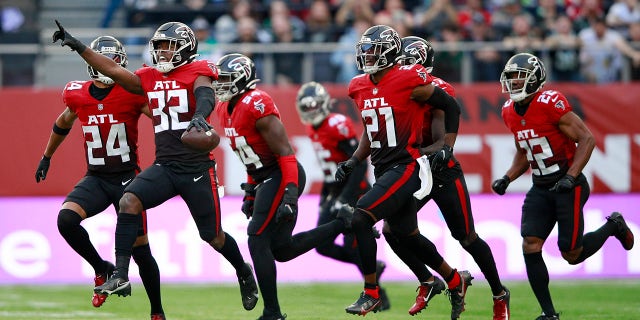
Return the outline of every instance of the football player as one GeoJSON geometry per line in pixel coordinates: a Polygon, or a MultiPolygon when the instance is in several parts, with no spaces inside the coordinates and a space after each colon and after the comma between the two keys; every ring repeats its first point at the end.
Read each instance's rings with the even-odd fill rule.
{"type": "Polygon", "coordinates": [[[610,236],[615,236],[626,250],[631,250],[634,244],[634,236],[620,213],[614,211],[600,229],[584,234],[583,208],[590,194],[590,187],[586,178],[582,173],[595,146],[595,139],[586,125],[573,110],[563,93],[553,90],[542,90],[546,80],[546,72],[543,62],[537,57],[528,53],[518,53],[508,60],[501,74],[500,80],[503,93],[508,93],[510,98],[502,107],[502,117],[506,126],[514,135],[516,151],[511,166],[502,178],[495,180],[492,184],[493,191],[503,196],[509,184],[531,168],[533,185],[527,193],[522,207],[521,230],[524,259],[530,285],[543,311],[537,320],[550,320],[559,319],[549,291],[549,274],[542,255],[543,246],[557,222],[558,230],[558,246],[563,258],[571,265],[579,264],[598,251],[610,236]]]}
{"type": "MultiPolygon", "coordinates": [[[[95,271],[94,285],[103,285],[116,269],[112,263],[102,259],[91,242],[89,235],[80,222],[103,211],[111,204],[118,211],[119,201],[126,187],[140,170],[137,150],[138,132],[138,120],[141,114],[152,117],[144,97],[130,93],[88,64],[87,68],[91,81],[72,81],[66,84],[62,96],[66,107],[56,120],[45,150],[35,175],[37,183],[46,178],[52,156],[65,139],[76,120],[80,121],[85,142],[84,147],[88,171],[67,196],[58,215],[57,223],[59,232],[67,242],[95,271]]],[[[138,226],[132,255],[139,268],[140,275],[150,301],[152,319],[164,319],[164,314],[161,301],[159,268],[151,252],[146,231],[146,211],[136,217],[138,226]]],[[[110,36],[100,36],[90,43],[90,49],[110,59],[123,68],[127,66],[127,55],[121,42],[110,36]]],[[[92,303],[94,307],[100,307],[105,301],[108,295],[102,293],[93,293],[92,303]]]]}
{"type": "Polygon", "coordinates": [[[290,143],[278,109],[269,94],[257,88],[256,68],[252,60],[241,54],[233,53],[221,57],[217,63],[219,76],[215,86],[216,95],[219,100],[216,107],[217,115],[232,148],[246,168],[247,181],[241,185],[245,193],[241,210],[250,221],[247,229],[249,248],[264,304],[263,313],[259,319],[266,320],[284,319],[277,297],[276,268],[275,261],[283,262],[291,260],[324,242],[330,241],[350,227],[353,209],[346,205],[341,208],[334,219],[311,230],[292,235],[297,220],[298,206],[298,198],[304,189],[306,177],[303,167],[298,163],[290,143]]]}
{"type": "MultiPolygon", "coordinates": [[[[435,150],[443,149],[445,130],[445,112],[457,113],[460,109],[457,101],[432,83],[433,78],[421,65],[401,66],[395,63],[401,48],[401,39],[393,28],[383,25],[377,25],[365,30],[356,46],[356,60],[358,68],[365,73],[353,78],[349,86],[349,94],[360,111],[366,132],[362,136],[356,150],[350,159],[339,164],[336,173],[336,180],[344,181],[357,165],[370,156],[376,180],[372,188],[358,200],[352,223],[365,276],[364,289],[357,301],[345,308],[348,314],[365,315],[381,303],[375,270],[377,245],[372,229],[373,224],[384,219],[402,246],[408,248],[425,263],[444,277],[451,292],[452,319],[457,319],[464,308],[464,298],[472,277],[468,271],[457,272],[441,256],[433,243],[420,234],[417,224],[417,208],[412,194],[421,189],[420,166],[416,160],[421,156],[420,146],[423,115],[426,108],[432,106],[432,126],[435,150]]],[[[433,158],[437,165],[442,165],[443,159],[433,158]]]]}
{"type": "MultiPolygon", "coordinates": [[[[501,283],[491,249],[485,241],[479,237],[475,230],[469,196],[463,172],[459,163],[452,154],[457,132],[446,127],[445,140],[445,146],[439,153],[427,150],[432,140],[431,127],[431,113],[426,110],[422,130],[423,146],[422,154],[431,154],[431,157],[442,156],[444,161],[434,162],[444,164],[444,166],[432,168],[434,184],[431,193],[418,201],[418,211],[431,199],[436,202],[454,238],[459,241],[463,248],[470,253],[488,281],[492,291],[494,304],[493,311],[493,320],[508,320],[510,316],[509,304],[510,293],[501,283]]],[[[386,240],[394,251],[414,272],[421,283],[418,289],[418,293],[415,304],[409,309],[409,314],[415,315],[426,307],[429,300],[444,289],[444,283],[436,277],[406,248],[401,247],[396,238],[389,231],[388,224],[382,229],[386,240]]],[[[418,64],[423,66],[427,72],[432,73],[435,53],[430,43],[424,39],[414,36],[402,37],[402,48],[398,59],[399,65],[408,66],[418,64]]],[[[455,92],[453,87],[445,81],[433,75],[433,84],[441,88],[454,98],[455,92]]]]}
{"type": "Polygon", "coordinates": [[[215,161],[211,152],[197,152],[184,145],[180,138],[184,131],[194,127],[199,131],[212,128],[207,121],[214,107],[215,97],[212,82],[218,77],[215,68],[206,61],[196,61],[198,43],[192,30],[185,24],[178,22],[167,22],[158,27],[149,42],[149,49],[153,64],[149,67],[145,66],[132,73],[112,60],[91,50],[72,36],[57,22],[59,29],[53,33],[53,42],[60,40],[63,46],[68,46],[79,54],[88,64],[132,93],[146,96],[151,110],[155,134],[156,156],[154,164],[140,173],[127,187],[120,202],[115,235],[116,270],[108,281],[94,289],[95,293],[106,294],[130,295],[131,291],[128,275],[129,261],[139,223],[139,215],[143,210],[155,207],[178,195],[186,202],[199,232],[199,237],[221,254],[235,268],[239,283],[243,305],[246,310],[254,309],[258,299],[258,293],[251,265],[245,262],[233,237],[222,230],[220,206],[215,168],[215,161]]]}
{"type": "MultiPolygon", "coordinates": [[[[296,101],[296,108],[301,121],[306,125],[307,132],[312,142],[315,153],[323,173],[324,180],[321,191],[320,210],[317,226],[335,219],[337,213],[344,204],[355,206],[358,198],[371,188],[370,184],[366,178],[367,162],[363,161],[354,169],[347,180],[343,182],[336,182],[335,173],[338,163],[348,160],[356,149],[358,143],[356,131],[352,120],[344,115],[330,112],[331,97],[325,88],[319,83],[311,81],[302,85],[297,94],[296,101]]],[[[340,261],[353,264],[362,272],[360,260],[356,248],[357,244],[352,233],[346,233],[341,245],[336,244],[335,241],[328,241],[318,246],[316,250],[319,254],[340,261]]],[[[379,311],[389,310],[390,304],[386,291],[381,286],[380,291],[381,301],[379,311]]],[[[378,260],[376,267],[376,272],[378,280],[386,267],[385,262],[378,260]]]]}

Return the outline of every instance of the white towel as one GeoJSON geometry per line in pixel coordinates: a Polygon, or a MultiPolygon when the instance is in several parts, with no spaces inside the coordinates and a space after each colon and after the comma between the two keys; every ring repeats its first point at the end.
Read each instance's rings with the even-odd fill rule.
{"type": "Polygon", "coordinates": [[[425,155],[416,159],[419,165],[419,176],[421,180],[421,185],[420,189],[413,194],[416,199],[421,200],[426,196],[430,194],[433,184],[432,178],[432,174],[429,160],[426,155],[425,155]]]}

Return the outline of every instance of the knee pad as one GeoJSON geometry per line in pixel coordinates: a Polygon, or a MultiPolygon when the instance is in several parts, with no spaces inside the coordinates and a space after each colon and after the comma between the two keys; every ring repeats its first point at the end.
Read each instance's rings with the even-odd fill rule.
{"type": "Polygon", "coordinates": [[[61,209],[57,219],[57,223],[58,229],[60,233],[71,230],[76,227],[79,226],[82,220],[82,217],[74,211],[69,209],[61,209]]]}
{"type": "Polygon", "coordinates": [[[374,224],[374,222],[371,217],[362,211],[358,209],[356,209],[353,215],[352,224],[352,228],[356,234],[359,230],[368,230],[372,228],[374,224]]]}

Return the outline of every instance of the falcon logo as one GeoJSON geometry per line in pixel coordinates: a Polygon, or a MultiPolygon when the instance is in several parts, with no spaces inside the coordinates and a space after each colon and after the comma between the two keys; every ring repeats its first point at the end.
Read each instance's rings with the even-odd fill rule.
{"type": "Polygon", "coordinates": [[[380,37],[381,39],[391,43],[397,48],[401,48],[401,44],[400,39],[396,31],[392,29],[389,29],[385,30],[380,33],[380,37]]]}
{"type": "Polygon", "coordinates": [[[405,47],[404,51],[409,54],[415,57],[419,57],[416,62],[417,63],[421,64],[426,61],[427,53],[427,51],[423,43],[419,42],[420,41],[416,41],[412,43],[405,47]]]}
{"type": "Polygon", "coordinates": [[[229,62],[227,65],[230,69],[240,73],[246,78],[244,79],[249,79],[251,75],[251,71],[250,62],[248,58],[244,57],[237,57],[229,62]]]}
{"type": "Polygon", "coordinates": [[[193,32],[189,27],[185,26],[181,26],[177,28],[176,27],[175,33],[184,39],[188,39],[189,41],[190,49],[194,50],[196,43],[196,41],[195,36],[193,32]]]}
{"type": "Polygon", "coordinates": [[[423,71],[417,71],[418,75],[422,80],[426,82],[427,78],[426,73],[423,71]]]}
{"type": "Polygon", "coordinates": [[[562,100],[560,100],[556,102],[555,107],[556,108],[561,110],[565,110],[565,106],[562,100]]]}
{"type": "Polygon", "coordinates": [[[540,70],[540,79],[544,79],[545,77],[545,69],[543,66],[542,61],[540,61],[537,57],[533,56],[528,58],[527,62],[533,66],[534,68],[532,71],[533,74],[534,72],[534,75],[537,70],[540,70]]]}
{"type": "Polygon", "coordinates": [[[264,112],[265,106],[263,102],[262,104],[262,98],[261,100],[255,101],[254,104],[254,108],[260,112],[262,115],[264,112]]]}

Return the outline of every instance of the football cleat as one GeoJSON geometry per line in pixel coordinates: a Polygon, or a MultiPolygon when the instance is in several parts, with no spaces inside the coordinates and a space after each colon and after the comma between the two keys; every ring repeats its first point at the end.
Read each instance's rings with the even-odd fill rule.
{"type": "Polygon", "coordinates": [[[390,309],[391,305],[390,306],[390,301],[385,289],[381,287],[379,289],[379,298],[381,302],[378,306],[376,310],[376,312],[385,311],[390,309]]]}
{"type": "Polygon", "coordinates": [[[559,314],[549,315],[545,315],[543,312],[543,314],[536,318],[536,320],[558,320],[560,319],[559,314]]]}
{"type": "Polygon", "coordinates": [[[258,318],[257,320],[283,320],[287,318],[287,315],[285,314],[281,314],[283,315],[271,316],[267,316],[263,315],[258,318]]]}
{"type": "Polygon", "coordinates": [[[112,277],[111,277],[102,285],[98,286],[94,288],[94,292],[98,294],[105,294],[107,295],[116,294],[119,296],[127,296],[131,295],[131,285],[128,279],[121,277],[115,272],[112,277]]]}
{"type": "Polygon", "coordinates": [[[258,288],[253,273],[253,267],[248,263],[244,263],[248,271],[246,275],[238,275],[238,280],[242,299],[242,303],[245,310],[250,310],[254,309],[258,301],[259,296],[258,293],[258,288]]]}
{"type": "Polygon", "coordinates": [[[163,313],[159,313],[157,314],[151,314],[151,320],[166,320],[166,318],[164,314],[163,313]]]}
{"type": "MultiPolygon", "coordinates": [[[[108,263],[106,272],[95,275],[94,280],[95,287],[103,285],[107,281],[109,277],[111,277],[116,267],[110,262],[106,262],[108,263]]],[[[101,306],[106,300],[108,296],[107,294],[100,294],[94,292],[92,299],[92,305],[97,308],[101,306]]]]}
{"type": "Polygon", "coordinates": [[[464,271],[458,272],[460,276],[461,280],[459,284],[455,288],[446,290],[452,307],[451,314],[451,319],[458,319],[463,311],[465,311],[465,298],[467,291],[468,286],[472,286],[471,281],[473,278],[469,272],[470,271],[464,271]]]}
{"type": "Polygon", "coordinates": [[[366,316],[365,315],[369,312],[373,311],[374,313],[377,312],[377,309],[381,302],[380,298],[375,298],[369,295],[362,292],[360,296],[357,301],[345,308],[345,311],[350,314],[366,316]]]}
{"type": "Polygon", "coordinates": [[[437,277],[434,277],[434,281],[430,284],[421,284],[416,290],[418,293],[414,305],[408,310],[409,314],[413,316],[420,312],[428,306],[428,302],[436,295],[441,293],[445,288],[445,284],[442,280],[437,277]]]}
{"type": "Polygon", "coordinates": [[[497,297],[493,297],[494,304],[493,309],[493,320],[510,320],[510,292],[507,288],[503,288],[505,292],[505,294],[497,297]]]}
{"type": "Polygon", "coordinates": [[[632,249],[634,245],[634,236],[632,232],[626,223],[622,215],[618,212],[612,212],[611,216],[607,217],[607,220],[615,223],[618,229],[614,236],[619,240],[622,245],[624,249],[628,251],[632,249]]]}

